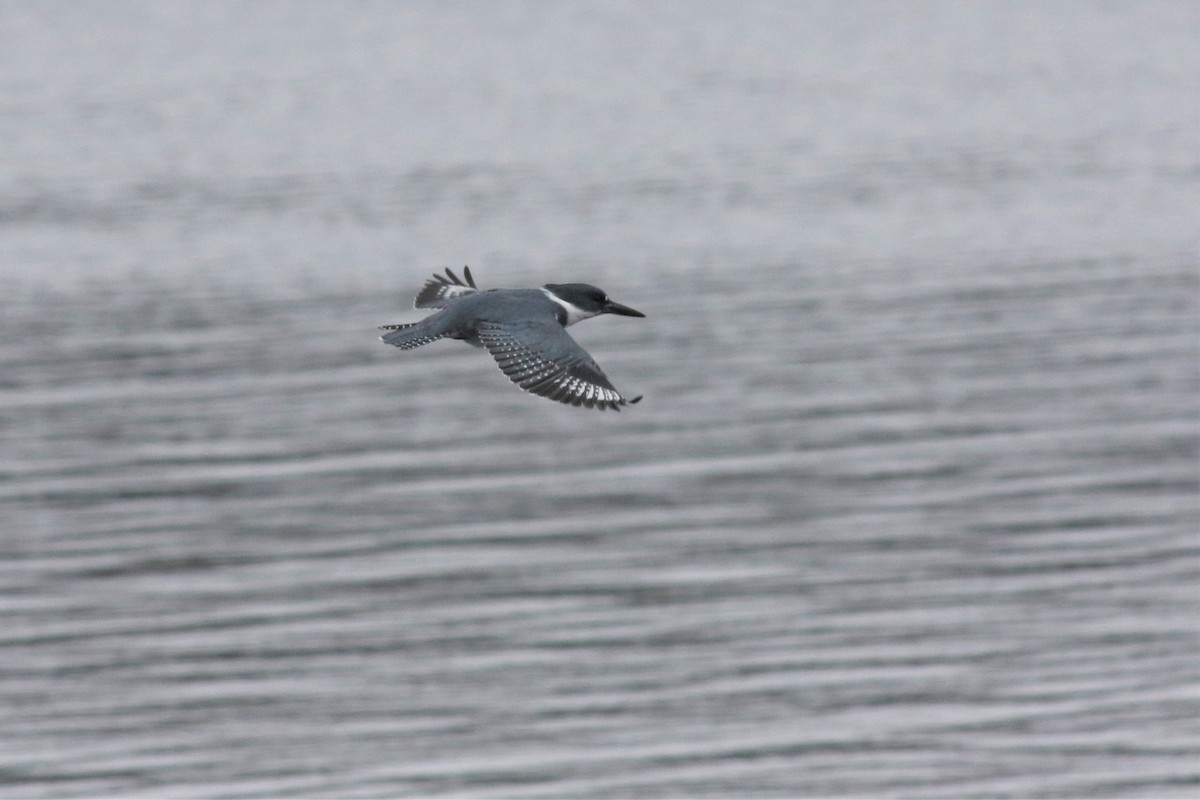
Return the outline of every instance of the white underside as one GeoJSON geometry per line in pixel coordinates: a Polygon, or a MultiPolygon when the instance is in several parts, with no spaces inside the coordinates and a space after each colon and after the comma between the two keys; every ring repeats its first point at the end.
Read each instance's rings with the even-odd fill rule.
{"type": "Polygon", "coordinates": [[[565,310],[567,316],[567,320],[564,327],[567,327],[583,320],[597,316],[599,312],[586,311],[555,295],[547,289],[543,288],[541,290],[552,300],[565,310]]]}

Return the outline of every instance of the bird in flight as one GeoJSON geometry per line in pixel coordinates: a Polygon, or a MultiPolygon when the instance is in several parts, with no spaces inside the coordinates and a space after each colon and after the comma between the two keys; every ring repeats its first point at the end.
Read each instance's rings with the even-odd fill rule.
{"type": "Polygon", "coordinates": [[[468,267],[464,267],[465,282],[447,267],[445,276],[434,274],[415,297],[414,308],[438,310],[417,323],[382,326],[382,342],[407,350],[444,338],[458,339],[487,349],[505,375],[522,390],[566,404],[590,408],[620,410],[621,406],[639,402],[640,396],[628,400],[617,391],[595,361],[565,330],[572,324],[604,313],[644,318],[644,313],[613,301],[599,288],[585,283],[548,284],[538,289],[478,289],[468,267]]]}

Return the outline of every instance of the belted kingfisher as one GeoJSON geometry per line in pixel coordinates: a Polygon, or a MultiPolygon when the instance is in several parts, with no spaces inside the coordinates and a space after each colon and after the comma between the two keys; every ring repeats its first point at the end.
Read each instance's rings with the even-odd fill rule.
{"type": "Polygon", "coordinates": [[[644,318],[644,313],[610,300],[600,288],[584,283],[548,284],[539,289],[478,289],[468,267],[464,267],[465,282],[447,267],[445,277],[435,274],[416,296],[413,307],[440,309],[417,323],[380,326],[388,332],[380,340],[403,349],[412,349],[448,336],[488,350],[502,370],[520,389],[563,403],[591,408],[619,410],[622,405],[637,403],[642,396],[627,400],[615,389],[592,357],[571,338],[564,328],[575,323],[605,313],[644,318]]]}

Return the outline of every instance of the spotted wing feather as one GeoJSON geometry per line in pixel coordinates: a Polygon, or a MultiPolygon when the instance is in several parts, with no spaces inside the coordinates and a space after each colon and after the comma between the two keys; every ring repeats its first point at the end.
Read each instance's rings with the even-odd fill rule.
{"type": "Polygon", "coordinates": [[[380,330],[389,331],[380,338],[384,343],[392,345],[404,350],[413,349],[440,339],[444,334],[431,335],[420,323],[381,325],[380,330]]]}
{"type": "Polygon", "coordinates": [[[446,276],[436,274],[427,281],[414,300],[414,307],[419,309],[432,308],[443,308],[456,298],[478,291],[469,267],[463,267],[465,281],[461,279],[449,268],[445,269],[446,276]]]}
{"type": "Polygon", "coordinates": [[[478,328],[479,339],[496,361],[501,370],[518,386],[528,392],[570,405],[591,408],[618,410],[622,406],[642,399],[627,400],[616,390],[601,369],[586,351],[575,342],[558,322],[541,320],[515,323],[481,323],[478,328]]]}

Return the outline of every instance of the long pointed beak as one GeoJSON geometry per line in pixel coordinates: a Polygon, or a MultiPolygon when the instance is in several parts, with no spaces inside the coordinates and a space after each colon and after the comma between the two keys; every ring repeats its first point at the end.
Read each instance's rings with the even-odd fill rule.
{"type": "Polygon", "coordinates": [[[646,315],[639,311],[619,303],[611,301],[607,301],[603,309],[603,313],[609,313],[634,317],[645,317],[646,315]]]}

